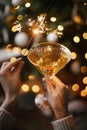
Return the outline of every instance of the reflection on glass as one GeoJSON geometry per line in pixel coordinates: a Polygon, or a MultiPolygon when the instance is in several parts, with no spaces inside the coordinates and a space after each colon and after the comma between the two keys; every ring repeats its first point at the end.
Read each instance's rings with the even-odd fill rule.
{"type": "Polygon", "coordinates": [[[58,43],[48,42],[42,42],[44,43],[40,43],[36,44],[30,48],[28,55],[28,58],[31,63],[39,70],[42,75],[46,77],[50,77],[56,74],[69,62],[71,58],[71,54],[70,50],[66,47],[58,43]]]}

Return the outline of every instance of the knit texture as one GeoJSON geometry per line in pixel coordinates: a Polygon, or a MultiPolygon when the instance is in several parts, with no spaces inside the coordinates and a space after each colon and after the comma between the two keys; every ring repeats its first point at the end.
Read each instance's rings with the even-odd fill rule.
{"type": "Polygon", "coordinates": [[[2,108],[0,108],[0,130],[10,130],[10,129],[13,125],[15,121],[15,118],[8,112],[2,108]]]}
{"type": "Polygon", "coordinates": [[[73,120],[73,116],[71,115],[68,116],[59,120],[57,120],[53,122],[52,123],[54,130],[77,130],[77,129],[73,120]]]}

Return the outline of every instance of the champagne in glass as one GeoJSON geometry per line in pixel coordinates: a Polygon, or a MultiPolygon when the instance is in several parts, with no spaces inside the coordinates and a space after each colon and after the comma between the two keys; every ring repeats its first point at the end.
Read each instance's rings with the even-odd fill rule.
{"type": "Polygon", "coordinates": [[[59,44],[60,43],[46,42],[42,42],[44,43],[40,43],[36,44],[30,48],[28,55],[28,58],[31,63],[37,68],[42,75],[46,77],[50,77],[55,75],[70,61],[71,57],[71,53],[69,49],[63,45],[59,44]]]}

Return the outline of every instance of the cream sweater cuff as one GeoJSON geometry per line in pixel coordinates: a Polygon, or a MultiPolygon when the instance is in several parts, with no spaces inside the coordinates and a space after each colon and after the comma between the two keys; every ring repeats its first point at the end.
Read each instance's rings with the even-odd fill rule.
{"type": "Polygon", "coordinates": [[[4,109],[0,107],[0,130],[10,130],[10,129],[13,125],[15,121],[15,119],[9,112],[4,109]]]}
{"type": "Polygon", "coordinates": [[[52,123],[54,130],[77,130],[77,129],[73,120],[73,116],[71,115],[68,116],[59,120],[53,121],[52,123]]]}

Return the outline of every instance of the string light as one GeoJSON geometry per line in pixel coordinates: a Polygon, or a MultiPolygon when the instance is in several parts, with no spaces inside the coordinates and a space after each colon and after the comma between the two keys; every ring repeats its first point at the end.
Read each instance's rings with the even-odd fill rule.
{"type": "Polygon", "coordinates": [[[25,7],[28,8],[31,6],[31,3],[27,2],[29,3],[25,3],[25,7]]]}
{"type": "Polygon", "coordinates": [[[84,32],[83,34],[83,38],[87,40],[87,32],[84,32]]]}
{"type": "Polygon", "coordinates": [[[35,93],[37,93],[41,90],[40,89],[38,85],[34,85],[32,87],[32,91],[35,93]]]}
{"type": "Polygon", "coordinates": [[[86,84],[87,84],[87,77],[84,77],[83,79],[83,83],[86,84]]]}
{"type": "Polygon", "coordinates": [[[86,73],[87,71],[87,67],[86,66],[82,66],[81,68],[81,72],[84,73],[86,73]]]}
{"type": "Polygon", "coordinates": [[[73,84],[72,86],[72,90],[76,92],[77,91],[78,91],[80,86],[78,85],[80,84],[73,84]]]}
{"type": "Polygon", "coordinates": [[[87,59],[87,53],[85,53],[85,59],[87,59]]]}
{"type": "Polygon", "coordinates": [[[12,62],[16,60],[16,57],[11,57],[10,60],[10,62],[12,62]]]}
{"type": "Polygon", "coordinates": [[[52,22],[56,22],[57,20],[57,18],[55,17],[51,17],[50,20],[52,22]]]}
{"type": "Polygon", "coordinates": [[[27,56],[28,54],[28,49],[24,48],[23,50],[22,48],[22,54],[23,56],[27,56]]]}
{"type": "Polygon", "coordinates": [[[28,92],[30,89],[28,85],[27,84],[23,84],[21,87],[21,90],[24,92],[28,92]]]}
{"type": "Polygon", "coordinates": [[[77,57],[77,56],[76,52],[72,52],[71,55],[72,55],[72,59],[76,59],[77,57]]]}
{"type": "Polygon", "coordinates": [[[28,79],[32,81],[35,79],[35,75],[33,74],[29,74],[28,79]]]}
{"type": "Polygon", "coordinates": [[[13,47],[12,51],[16,54],[21,54],[21,48],[19,47],[13,47]]]}
{"type": "Polygon", "coordinates": [[[82,90],[80,94],[81,94],[82,97],[85,97],[87,94],[85,91],[86,90],[82,90]]]}
{"type": "Polygon", "coordinates": [[[59,31],[63,31],[64,30],[64,26],[62,25],[58,25],[58,27],[57,27],[59,31]]]}
{"type": "Polygon", "coordinates": [[[75,43],[79,43],[80,41],[80,37],[78,36],[74,36],[73,40],[75,43]]]}

